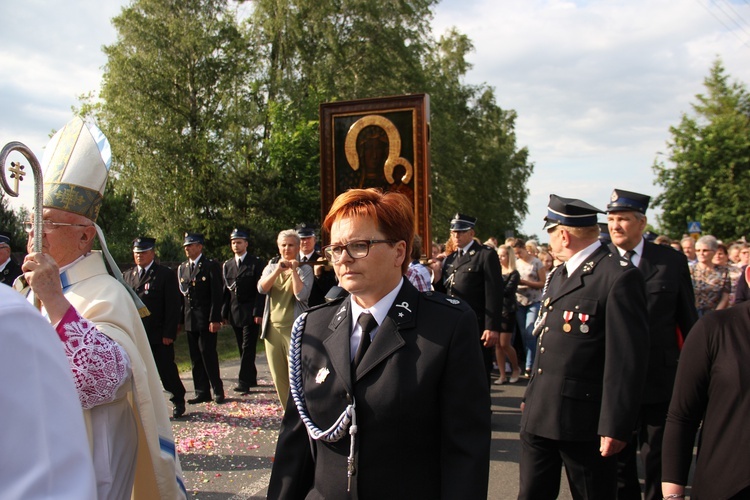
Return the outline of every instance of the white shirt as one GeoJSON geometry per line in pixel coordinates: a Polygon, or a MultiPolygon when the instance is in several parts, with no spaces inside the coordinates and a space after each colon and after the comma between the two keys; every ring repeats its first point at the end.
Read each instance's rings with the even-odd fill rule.
{"type": "MultiPolygon", "coordinates": [[[[644,246],[644,242],[643,237],[635,248],[633,248],[634,253],[630,260],[632,264],[637,268],[639,264],[643,253],[644,246]]],[[[617,249],[621,257],[625,258],[626,251],[618,246],[617,249]]]]}
{"type": "Polygon", "coordinates": [[[239,267],[241,263],[244,259],[247,254],[247,252],[246,252],[241,255],[237,256],[235,256],[235,260],[238,267],[239,267]]]}
{"type": "Polygon", "coordinates": [[[1,264],[0,265],[0,272],[2,272],[10,261],[11,260],[9,256],[9,258],[1,264]]]}
{"type": "Polygon", "coordinates": [[[378,326],[369,333],[373,341],[380,325],[383,323],[395,299],[403,284],[403,279],[401,279],[396,287],[373,306],[367,309],[360,307],[352,297],[350,297],[352,318],[352,333],[350,339],[350,360],[353,360],[362,337],[362,330],[357,321],[362,313],[367,312],[373,315],[377,322],[378,326]]]}
{"type": "Polygon", "coordinates": [[[152,266],[154,262],[153,260],[144,268],[139,267],[141,266],[137,266],[138,270],[139,276],[141,275],[141,271],[143,271],[144,276],[145,274],[152,266]]]}
{"type": "Polygon", "coordinates": [[[602,244],[599,240],[597,240],[587,247],[581,250],[568,259],[564,264],[566,268],[568,276],[571,276],[580,265],[584,263],[584,261],[598,249],[602,244]]]}
{"type": "Polygon", "coordinates": [[[461,252],[460,251],[459,255],[466,255],[468,252],[470,247],[473,245],[474,241],[472,240],[465,246],[459,249],[461,252]]]}

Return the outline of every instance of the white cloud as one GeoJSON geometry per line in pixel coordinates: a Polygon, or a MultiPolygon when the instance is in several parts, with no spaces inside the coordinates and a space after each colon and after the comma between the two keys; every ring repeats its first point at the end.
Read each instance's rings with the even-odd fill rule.
{"type": "MultiPolygon", "coordinates": [[[[739,29],[731,33],[706,10],[716,7],[690,0],[606,0],[570,2],[554,0],[513,1],[476,0],[467,6],[465,1],[449,0],[439,6],[434,25],[438,35],[453,25],[472,39],[476,50],[469,58],[474,66],[467,79],[468,83],[486,83],[495,88],[499,106],[516,110],[518,145],[528,147],[536,170],[529,183],[529,215],[522,229],[528,233],[538,233],[551,191],[566,196],[579,197],[603,209],[614,186],[657,195],[651,166],[658,151],[665,151],[669,126],[678,124],[682,112],[690,112],[695,94],[703,91],[702,83],[716,57],[720,56],[731,78],[750,83],[750,41],[739,29]]],[[[745,3],[733,6],[746,19],[750,19],[750,9],[745,3]]]]}
{"type": "MultiPolygon", "coordinates": [[[[600,208],[605,206],[612,188],[619,187],[656,195],[651,167],[658,151],[665,151],[669,126],[678,124],[682,112],[688,112],[716,56],[720,56],[731,78],[750,84],[750,37],[724,17],[731,32],[716,19],[724,14],[710,0],[444,0],[438,5],[433,25],[438,36],[454,25],[472,39],[476,50],[468,58],[474,66],[468,77],[468,83],[486,83],[494,88],[500,107],[517,110],[517,144],[528,147],[536,169],[529,183],[529,214],[522,231],[539,234],[550,192],[582,198],[600,208]]],[[[15,139],[26,143],[41,157],[49,132],[62,126],[70,117],[70,110],[80,94],[98,90],[105,58],[100,48],[117,40],[111,20],[127,2],[118,0],[25,0],[0,2],[0,18],[6,20],[0,34],[0,67],[4,68],[0,88],[0,145],[15,139]]],[[[750,7],[745,1],[731,5],[745,19],[750,20],[750,7]]]]}

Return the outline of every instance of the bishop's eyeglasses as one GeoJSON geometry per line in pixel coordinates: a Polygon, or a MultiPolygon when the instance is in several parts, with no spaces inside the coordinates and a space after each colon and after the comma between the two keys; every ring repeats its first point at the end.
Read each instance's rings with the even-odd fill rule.
{"type": "MultiPolygon", "coordinates": [[[[81,224],[67,223],[55,222],[48,220],[43,220],[42,222],[43,234],[48,234],[53,231],[61,227],[67,227],[71,226],[76,227],[87,227],[92,225],[90,224],[81,224]]],[[[31,221],[23,221],[23,227],[26,233],[31,233],[34,228],[34,223],[31,221]]]]}

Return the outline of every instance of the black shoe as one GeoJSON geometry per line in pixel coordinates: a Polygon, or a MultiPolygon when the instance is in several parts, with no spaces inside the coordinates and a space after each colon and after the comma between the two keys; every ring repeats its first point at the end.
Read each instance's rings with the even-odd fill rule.
{"type": "Polygon", "coordinates": [[[197,404],[202,403],[211,402],[211,398],[207,396],[199,396],[197,397],[192,399],[188,399],[187,402],[189,404],[197,404]]]}
{"type": "Polygon", "coordinates": [[[238,385],[232,389],[234,390],[232,391],[243,394],[247,394],[249,392],[249,388],[246,386],[242,385],[238,385]]]}
{"type": "Polygon", "coordinates": [[[173,409],[173,418],[178,418],[182,417],[185,413],[186,409],[184,404],[180,405],[175,405],[173,409]]]}
{"type": "Polygon", "coordinates": [[[214,401],[218,404],[223,404],[225,401],[225,394],[215,395],[214,401]]]}

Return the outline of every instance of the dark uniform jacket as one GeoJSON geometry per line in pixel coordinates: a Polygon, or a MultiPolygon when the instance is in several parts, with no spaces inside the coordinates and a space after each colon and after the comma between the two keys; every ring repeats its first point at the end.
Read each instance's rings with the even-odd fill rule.
{"type": "Polygon", "coordinates": [[[255,317],[263,317],[264,297],[257,292],[257,283],[266,264],[265,260],[247,253],[244,258],[239,269],[237,265],[236,256],[224,262],[222,270],[224,287],[224,301],[222,311],[222,317],[228,320],[232,326],[241,327],[253,324],[255,317]]]}
{"type": "Polygon", "coordinates": [[[0,283],[12,286],[15,279],[22,274],[22,270],[20,266],[11,258],[8,263],[0,274],[0,283]]]}
{"type": "Polygon", "coordinates": [[[178,271],[180,290],[184,296],[182,308],[185,328],[186,331],[208,331],[209,322],[222,322],[221,310],[223,303],[223,285],[221,265],[202,254],[192,276],[190,269],[190,261],[185,261],[179,266],[178,271]]]}
{"type": "MultiPolygon", "coordinates": [[[[328,270],[323,269],[319,276],[315,276],[308,302],[309,307],[313,307],[325,303],[325,297],[329,290],[337,283],[334,271],[332,269],[328,270]]],[[[322,258],[321,254],[316,251],[310,256],[310,261],[316,261],[322,258]]],[[[315,273],[315,267],[313,267],[314,275],[315,273]]]]}
{"type": "Polygon", "coordinates": [[[142,320],[151,344],[162,344],[162,338],[176,339],[178,326],[180,322],[181,308],[182,301],[175,272],[168,268],[154,262],[145,274],[143,279],[139,280],[137,266],[125,272],[123,278],[136,292],[151,313],[142,320]]]}
{"type": "MultiPolygon", "coordinates": [[[[675,378],[679,353],[676,328],[679,327],[682,337],[686,336],[698,318],[695,306],[694,293],[686,256],[672,248],[651,243],[646,241],[638,267],[643,275],[645,281],[651,342],[646,384],[642,403],[647,404],[670,401],[675,378]]],[[[610,250],[616,253],[618,249],[611,243],[610,250]]]]}
{"type": "Polygon", "coordinates": [[[436,284],[436,290],[462,299],[469,304],[476,314],[481,335],[484,330],[502,331],[502,311],[504,286],[498,257],[496,252],[489,247],[473,242],[466,254],[459,258],[457,250],[445,258],[443,265],[442,282],[436,284]]]}
{"type": "Polygon", "coordinates": [[[350,298],[340,299],[309,311],[301,342],[301,379],[310,417],[319,429],[329,429],[354,396],[358,429],[356,436],[355,474],[352,478],[351,493],[347,496],[347,459],[350,447],[349,435],[334,443],[310,440],[291,397],[282,424],[268,492],[270,499],[333,498],[372,499],[434,499],[438,498],[487,499],[490,433],[489,395],[481,358],[473,312],[462,301],[434,292],[420,293],[405,279],[390,311],[357,369],[356,380],[352,380],[349,339],[351,327],[350,298]]]}
{"type": "Polygon", "coordinates": [[[644,281],[641,273],[626,260],[602,245],[564,281],[561,275],[562,265],[555,269],[542,300],[542,314],[546,314],[538,342],[532,377],[526,391],[521,424],[522,431],[555,440],[592,441],[603,435],[627,442],[634,428],[642,396],[648,359],[649,337],[644,281]]]}

